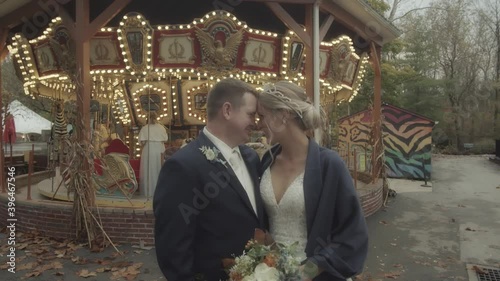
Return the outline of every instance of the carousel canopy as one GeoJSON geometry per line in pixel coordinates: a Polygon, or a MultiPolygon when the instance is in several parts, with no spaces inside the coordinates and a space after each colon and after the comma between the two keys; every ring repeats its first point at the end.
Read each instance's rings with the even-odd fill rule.
{"type": "MultiPolygon", "coordinates": [[[[304,85],[305,73],[305,45],[293,31],[288,30],[264,4],[244,1],[230,1],[236,5],[228,6],[229,1],[175,1],[163,2],[143,0],[132,2],[90,40],[90,69],[93,82],[92,99],[96,102],[108,104],[114,116],[125,125],[135,126],[145,124],[147,112],[151,110],[159,112],[159,121],[165,124],[186,125],[202,125],[205,121],[204,105],[208,91],[213,84],[223,77],[235,77],[258,86],[279,80],[288,80],[304,85]],[[210,10],[214,8],[219,8],[227,10],[210,10]]],[[[324,15],[333,14],[335,18],[334,24],[320,46],[320,64],[321,102],[325,104],[350,100],[356,95],[364,75],[368,60],[369,40],[381,45],[399,36],[398,31],[367,5],[364,0],[324,0],[320,5],[324,15]],[[378,31],[369,38],[365,36],[371,25],[378,31]]],[[[26,94],[57,99],[76,99],[74,77],[76,72],[74,43],[60,17],[52,17],[46,25],[38,21],[38,28],[32,25],[42,16],[33,15],[33,22],[27,21],[21,25],[12,17],[27,7],[35,8],[33,1],[27,1],[24,7],[7,0],[0,3],[0,8],[12,9],[0,19],[0,25],[10,24],[13,32],[9,38],[9,47],[19,75],[23,80],[26,94]]],[[[283,5],[299,23],[304,17],[303,5],[283,5]]],[[[92,1],[91,14],[98,14],[113,1],[92,1]]],[[[64,8],[69,11],[74,11],[74,1],[56,0],[63,7],[53,6],[51,11],[64,8]]],[[[311,1],[289,1],[280,2],[306,3],[311,1]]],[[[45,11],[50,14],[50,7],[45,11]]]]}

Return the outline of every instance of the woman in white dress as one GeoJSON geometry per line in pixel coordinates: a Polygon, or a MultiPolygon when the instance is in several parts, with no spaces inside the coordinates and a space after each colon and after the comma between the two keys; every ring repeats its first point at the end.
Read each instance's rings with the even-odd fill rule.
{"type": "Polygon", "coordinates": [[[261,194],[269,220],[269,230],[275,241],[289,243],[298,241],[300,249],[305,252],[307,259],[302,267],[304,278],[308,280],[321,281],[347,280],[362,271],[368,248],[368,238],[366,225],[362,210],[348,170],[338,154],[328,149],[321,147],[313,140],[309,139],[307,133],[321,126],[320,114],[309,101],[303,89],[292,83],[286,82],[280,82],[265,86],[258,103],[259,126],[264,132],[272,148],[265,154],[262,160],[263,167],[260,188],[261,194]]]}
{"type": "Polygon", "coordinates": [[[142,128],[139,134],[139,140],[142,146],[140,169],[140,194],[145,196],[148,199],[153,197],[161,167],[162,166],[161,155],[165,150],[164,143],[168,141],[168,137],[166,129],[163,125],[157,123],[157,114],[154,112],[150,112],[149,115],[148,124],[143,127],[142,128]]]}

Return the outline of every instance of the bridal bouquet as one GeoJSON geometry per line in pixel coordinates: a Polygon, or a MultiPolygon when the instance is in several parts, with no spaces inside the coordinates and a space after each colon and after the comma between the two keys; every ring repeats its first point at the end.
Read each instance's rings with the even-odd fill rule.
{"type": "Polygon", "coordinates": [[[229,271],[230,281],[285,281],[301,280],[300,264],[306,258],[304,253],[300,254],[297,249],[298,242],[290,244],[277,243],[273,243],[269,245],[258,239],[252,239],[247,244],[245,250],[241,256],[235,258],[234,262],[229,271]]]}

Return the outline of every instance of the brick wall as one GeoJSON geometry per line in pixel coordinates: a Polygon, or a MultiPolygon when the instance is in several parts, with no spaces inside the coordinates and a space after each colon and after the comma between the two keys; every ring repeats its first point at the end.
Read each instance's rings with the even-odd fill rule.
{"type": "Polygon", "coordinates": [[[367,217],[373,214],[380,209],[383,203],[383,189],[382,185],[380,185],[367,190],[363,190],[359,191],[359,196],[360,200],[364,213],[365,217],[367,217]]]}
{"type": "MultiPolygon", "coordinates": [[[[27,231],[36,230],[50,237],[67,239],[75,236],[75,227],[72,221],[72,209],[73,207],[71,203],[42,203],[35,201],[24,201],[16,200],[16,230],[21,231],[27,231]]],[[[154,216],[152,210],[141,210],[110,208],[100,208],[99,210],[102,223],[106,232],[114,243],[122,243],[139,244],[142,239],[146,245],[154,245],[154,216]]],[[[382,205],[382,186],[367,190],[361,190],[359,196],[364,212],[366,218],[376,212],[382,205]]],[[[0,194],[0,227],[6,226],[7,218],[7,199],[5,194],[0,194]]]]}
{"type": "MultiPolygon", "coordinates": [[[[72,220],[72,204],[56,203],[45,203],[21,201],[16,200],[16,216],[17,220],[16,227],[16,231],[27,231],[36,230],[50,237],[67,239],[75,236],[75,226],[72,220]]],[[[126,243],[139,244],[142,239],[146,245],[154,245],[154,219],[152,210],[141,210],[100,208],[99,211],[103,226],[108,235],[114,243],[126,243]]],[[[6,197],[3,193],[0,197],[0,227],[6,226],[7,218],[7,201],[6,197]]]]}

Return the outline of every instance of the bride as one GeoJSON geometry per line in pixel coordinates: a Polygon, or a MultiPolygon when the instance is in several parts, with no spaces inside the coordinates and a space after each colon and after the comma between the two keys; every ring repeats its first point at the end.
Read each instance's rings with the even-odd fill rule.
{"type": "Polygon", "coordinates": [[[320,114],[308,100],[305,91],[297,85],[287,82],[278,82],[271,85],[267,85],[259,96],[258,104],[259,126],[264,132],[272,148],[265,154],[262,160],[263,167],[260,188],[261,195],[269,218],[270,232],[276,242],[299,242],[299,246],[306,253],[307,259],[302,268],[304,279],[318,281],[347,280],[362,271],[368,248],[368,237],[366,225],[362,210],[348,170],[337,153],[319,146],[316,142],[308,138],[307,132],[320,127],[321,119],[320,114]]]}

